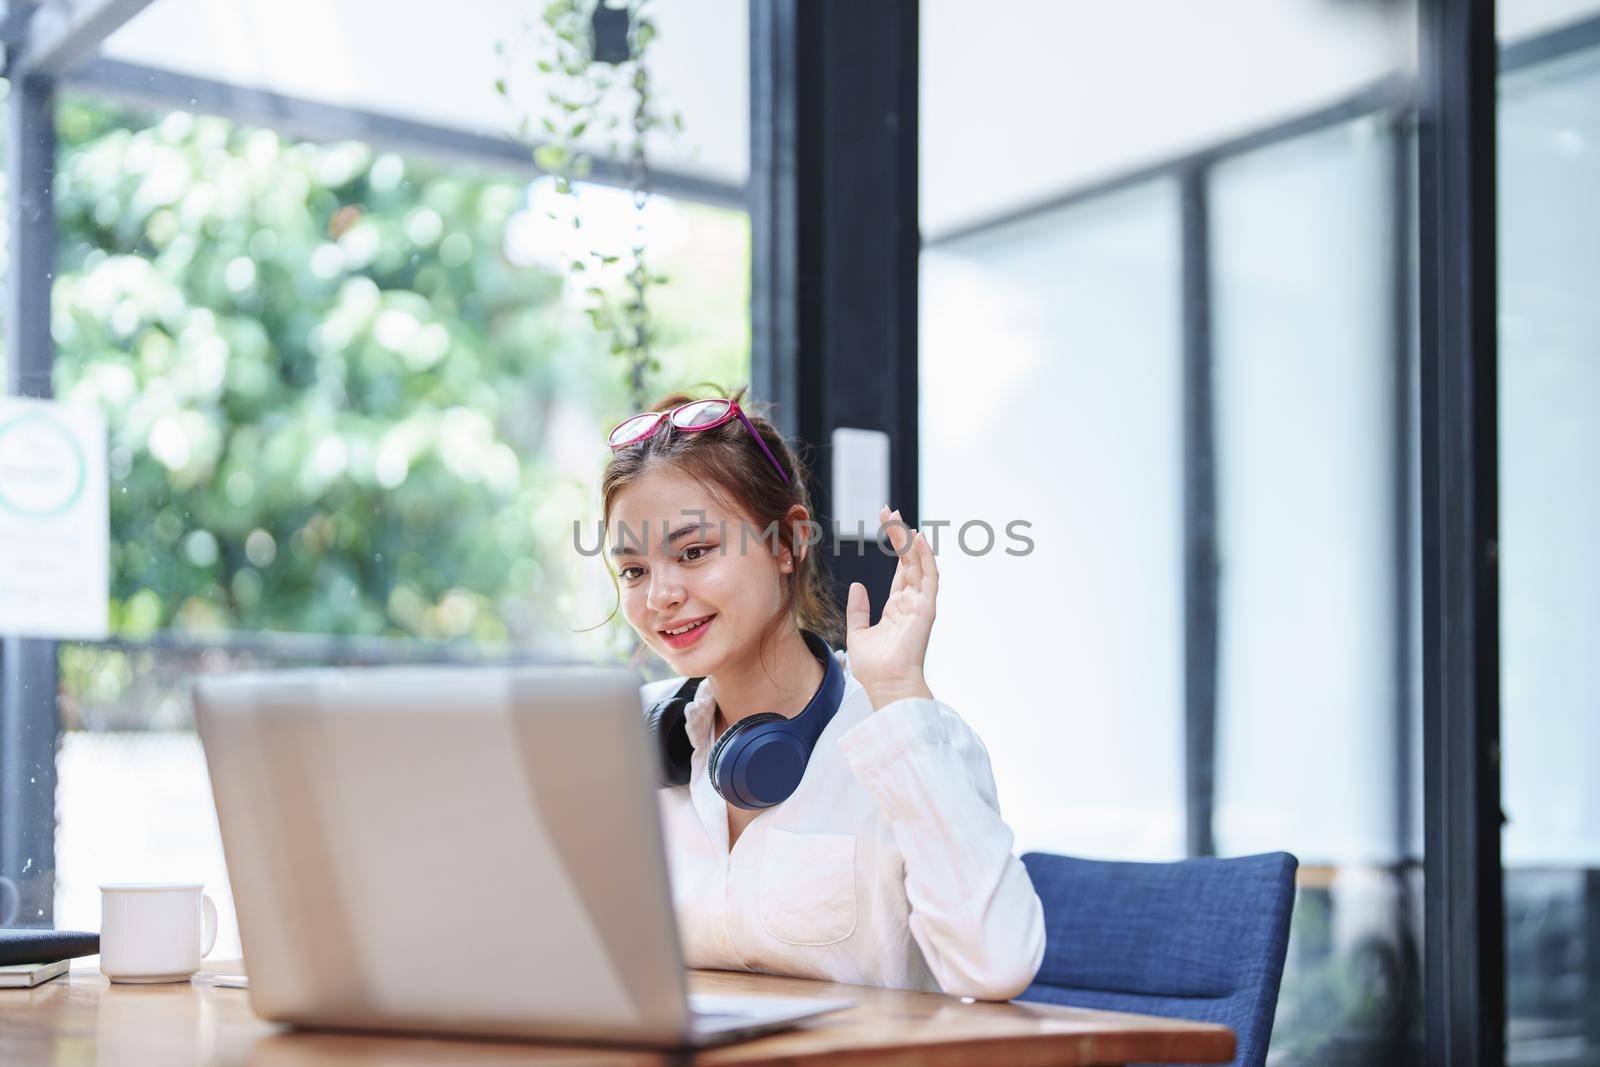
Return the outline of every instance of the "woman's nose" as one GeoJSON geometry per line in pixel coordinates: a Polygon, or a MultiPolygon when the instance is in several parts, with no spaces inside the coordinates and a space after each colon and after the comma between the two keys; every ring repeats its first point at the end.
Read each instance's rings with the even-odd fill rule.
{"type": "Polygon", "coordinates": [[[684,596],[681,584],[675,580],[658,576],[653,576],[647,599],[647,605],[651,610],[659,613],[668,611],[682,604],[684,596]]]}

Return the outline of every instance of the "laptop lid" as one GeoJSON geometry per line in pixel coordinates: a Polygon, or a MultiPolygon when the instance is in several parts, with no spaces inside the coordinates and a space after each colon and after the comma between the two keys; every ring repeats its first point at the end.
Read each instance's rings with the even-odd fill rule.
{"type": "Polygon", "coordinates": [[[670,898],[651,758],[640,718],[637,678],[622,669],[475,666],[291,671],[201,679],[195,689],[197,725],[207,756],[256,1011],[268,1019],[308,1025],[677,1043],[689,1032],[684,969],[670,898]]]}

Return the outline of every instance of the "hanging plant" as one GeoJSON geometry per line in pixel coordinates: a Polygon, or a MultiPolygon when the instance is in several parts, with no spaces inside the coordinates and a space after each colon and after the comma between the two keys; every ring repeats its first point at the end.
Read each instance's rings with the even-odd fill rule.
{"type": "Polygon", "coordinates": [[[662,110],[653,96],[648,56],[658,29],[649,13],[652,0],[633,0],[617,5],[603,0],[548,0],[538,19],[525,24],[523,40],[532,44],[532,72],[521,71],[526,50],[497,43],[502,68],[495,89],[518,110],[518,137],[532,144],[535,164],[552,177],[556,194],[568,200],[565,211],[546,209],[546,218],[571,226],[574,239],[560,264],[570,287],[583,295],[583,307],[595,328],[608,338],[610,351],[624,361],[633,411],[646,405],[645,375],[660,368],[651,351],[655,337],[649,309],[649,290],[668,281],[665,275],[652,271],[647,259],[645,218],[649,197],[648,139],[653,135],[682,133],[682,115],[662,110]],[[633,204],[631,239],[626,252],[594,247],[583,239],[582,183],[594,173],[591,146],[598,140],[607,145],[610,160],[623,165],[633,204]],[[519,108],[514,89],[520,73],[530,73],[541,98],[536,108],[519,108]]]}

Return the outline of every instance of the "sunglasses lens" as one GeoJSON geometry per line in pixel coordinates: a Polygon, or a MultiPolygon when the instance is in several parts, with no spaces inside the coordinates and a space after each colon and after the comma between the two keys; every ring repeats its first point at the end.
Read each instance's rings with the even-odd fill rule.
{"type": "Polygon", "coordinates": [[[644,435],[661,417],[660,413],[652,412],[638,415],[619,425],[610,435],[609,443],[612,448],[620,447],[644,435]]]}
{"type": "Polygon", "coordinates": [[[713,424],[725,418],[730,409],[730,401],[723,399],[711,399],[688,404],[678,409],[674,414],[672,420],[675,426],[688,430],[696,429],[713,424]]]}

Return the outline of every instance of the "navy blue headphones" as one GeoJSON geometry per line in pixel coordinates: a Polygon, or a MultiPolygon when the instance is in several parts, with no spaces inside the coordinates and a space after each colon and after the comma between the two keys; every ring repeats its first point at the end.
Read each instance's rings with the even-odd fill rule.
{"type": "MultiPolygon", "coordinates": [[[[781,803],[797,789],[817,740],[838,709],[844,693],[844,675],[826,641],[808,630],[801,634],[824,667],[824,681],[806,707],[793,719],[772,711],[748,716],[727,729],[713,747],[708,760],[708,775],[717,793],[730,804],[749,810],[758,810],[781,803]]],[[[663,786],[688,784],[692,751],[685,725],[685,713],[703,678],[690,678],[675,693],[654,705],[645,717],[654,747],[661,755],[660,782],[663,786]]]]}

